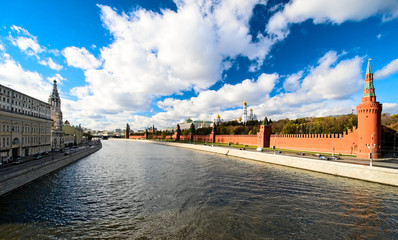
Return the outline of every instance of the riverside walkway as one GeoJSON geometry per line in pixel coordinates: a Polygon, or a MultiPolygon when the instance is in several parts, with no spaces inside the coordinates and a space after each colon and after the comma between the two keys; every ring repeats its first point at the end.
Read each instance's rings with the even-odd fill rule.
{"type": "Polygon", "coordinates": [[[290,167],[328,174],[338,176],[345,177],[394,186],[398,186],[398,159],[378,159],[373,161],[372,166],[369,166],[371,160],[344,156],[343,159],[333,160],[322,160],[315,156],[309,155],[299,155],[295,153],[281,153],[275,154],[269,151],[261,152],[253,150],[242,150],[238,148],[224,147],[209,145],[182,143],[168,142],[152,141],[150,142],[184,148],[215,153],[258,161],[290,167]]]}

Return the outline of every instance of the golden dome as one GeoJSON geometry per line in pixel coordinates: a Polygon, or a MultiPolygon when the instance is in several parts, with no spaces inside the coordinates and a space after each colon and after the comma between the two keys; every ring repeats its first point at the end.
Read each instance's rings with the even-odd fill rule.
{"type": "Polygon", "coordinates": [[[248,106],[247,105],[246,99],[243,103],[244,106],[248,106]]]}
{"type": "Polygon", "coordinates": [[[220,115],[218,113],[217,118],[218,119],[220,119],[220,115]]]}

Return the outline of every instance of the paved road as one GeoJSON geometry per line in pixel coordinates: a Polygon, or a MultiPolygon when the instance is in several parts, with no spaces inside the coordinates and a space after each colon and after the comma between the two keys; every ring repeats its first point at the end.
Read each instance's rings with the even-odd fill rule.
{"type": "MultiPolygon", "coordinates": [[[[36,160],[31,156],[26,157],[22,158],[23,162],[23,163],[15,165],[16,164],[10,163],[0,165],[0,175],[4,175],[12,172],[38,165],[39,164],[49,161],[55,160],[64,157],[65,153],[55,152],[54,153],[50,152],[49,153],[48,155],[43,155],[42,154],[43,158],[36,160]]],[[[71,155],[82,150],[83,150],[82,146],[71,150],[67,150],[70,154],[71,155]]]]}

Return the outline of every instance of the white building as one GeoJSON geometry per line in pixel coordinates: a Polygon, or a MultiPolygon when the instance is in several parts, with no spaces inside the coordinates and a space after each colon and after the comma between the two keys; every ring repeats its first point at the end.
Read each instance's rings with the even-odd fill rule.
{"type": "Polygon", "coordinates": [[[245,124],[246,124],[248,120],[247,115],[247,104],[246,99],[243,103],[243,110],[242,123],[245,124]]]}
{"type": "Polygon", "coordinates": [[[12,158],[21,157],[51,150],[51,128],[52,124],[51,115],[51,108],[50,104],[44,102],[2,85],[0,85],[0,155],[2,159],[7,158],[12,158]]]}

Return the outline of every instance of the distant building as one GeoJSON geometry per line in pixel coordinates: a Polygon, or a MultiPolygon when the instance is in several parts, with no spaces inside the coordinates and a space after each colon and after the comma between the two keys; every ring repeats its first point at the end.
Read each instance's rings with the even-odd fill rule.
{"type": "Polygon", "coordinates": [[[64,132],[64,142],[65,146],[78,145],[82,143],[86,140],[83,135],[83,130],[80,125],[78,126],[71,126],[68,120],[66,120],[62,128],[64,132]]]}
{"type": "Polygon", "coordinates": [[[247,123],[247,104],[246,99],[243,103],[243,112],[242,119],[242,123],[245,124],[247,123]]]}
{"type": "Polygon", "coordinates": [[[0,85],[0,155],[2,159],[21,157],[51,150],[51,128],[52,124],[51,115],[51,108],[50,104],[41,101],[12,89],[2,85],[0,85]]]}
{"type": "Polygon", "coordinates": [[[195,121],[188,118],[187,120],[182,123],[179,124],[181,130],[188,129],[190,128],[192,123],[194,124],[195,128],[196,129],[200,128],[211,127],[213,122],[209,121],[195,120],[195,121]]]}

